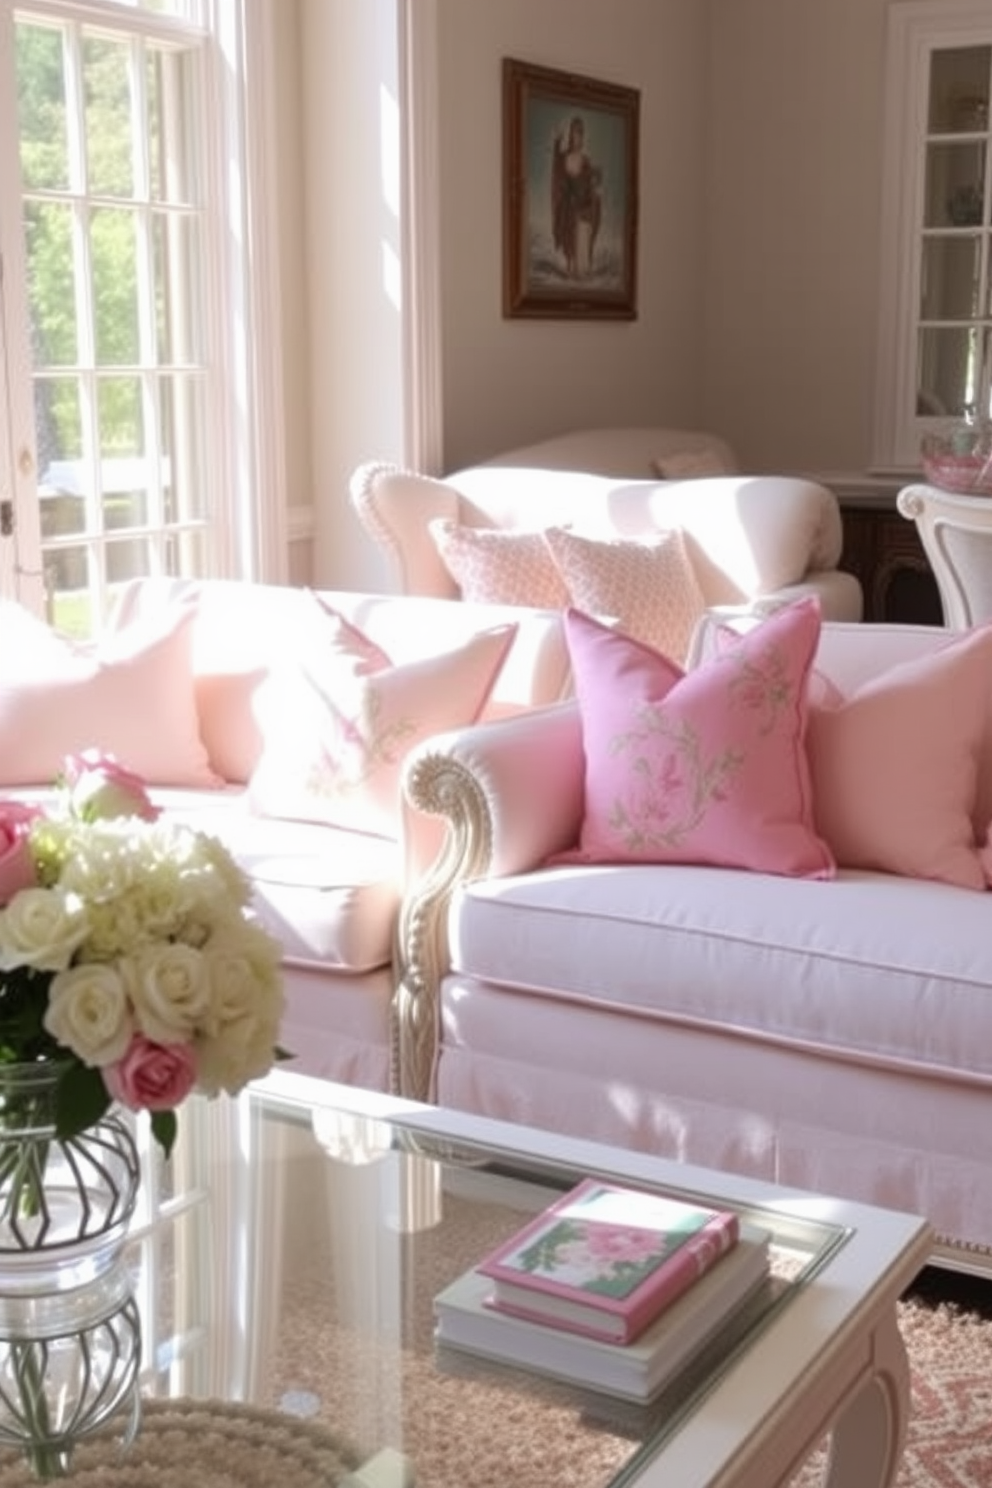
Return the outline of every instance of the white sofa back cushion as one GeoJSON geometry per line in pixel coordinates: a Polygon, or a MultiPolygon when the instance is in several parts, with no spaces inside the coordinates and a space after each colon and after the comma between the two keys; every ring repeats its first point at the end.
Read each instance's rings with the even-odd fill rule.
{"type": "Polygon", "coordinates": [[[591,537],[654,537],[673,528],[681,528],[707,605],[738,604],[803,581],[809,573],[834,570],[841,556],[843,532],[839,505],[834,494],[816,482],[789,476],[722,476],[680,481],[634,480],[537,467],[484,465],[460,472],[443,481],[381,464],[359,467],[351,484],[352,501],[367,530],[389,551],[399,568],[404,592],[456,598],[458,590],[439,555],[427,524],[438,516],[468,526],[536,530],[565,524],[591,537]]]}

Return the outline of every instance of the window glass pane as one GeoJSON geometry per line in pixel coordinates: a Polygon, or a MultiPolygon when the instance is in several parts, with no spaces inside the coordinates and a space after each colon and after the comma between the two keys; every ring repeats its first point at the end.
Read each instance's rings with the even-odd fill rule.
{"type": "Polygon", "coordinates": [[[25,205],[25,244],[28,266],[32,351],[38,363],[44,367],[78,363],[77,327],[73,289],[74,277],[73,236],[72,232],[73,212],[70,205],[29,201],[25,205]]]}
{"type": "Polygon", "coordinates": [[[207,517],[206,441],[204,406],[205,386],[202,379],[195,376],[179,375],[162,378],[159,385],[160,434],[162,453],[164,520],[171,523],[195,521],[207,517]]]}
{"type": "Polygon", "coordinates": [[[992,47],[974,46],[965,48],[935,49],[931,60],[928,128],[930,133],[981,131],[988,127],[990,67],[992,63],[992,47]]]}
{"type": "Polygon", "coordinates": [[[921,320],[959,320],[973,318],[981,313],[981,239],[977,235],[965,237],[930,237],[923,243],[920,307],[921,320]]]}
{"type": "Polygon", "coordinates": [[[171,212],[156,212],[152,220],[154,291],[156,330],[156,356],[159,364],[189,365],[203,358],[202,332],[205,318],[200,292],[199,266],[202,261],[200,226],[194,219],[171,212]]]}
{"type": "Polygon", "coordinates": [[[964,226],[981,224],[983,217],[983,185],[985,162],[985,145],[976,142],[965,144],[929,144],[926,154],[925,227],[964,226]]]}
{"type": "Polygon", "coordinates": [[[152,475],[145,444],[141,380],[137,377],[104,377],[98,381],[98,414],[101,457],[100,466],[104,530],[146,525],[149,521],[149,487],[152,475]]]}
{"type": "Polygon", "coordinates": [[[39,478],[41,492],[65,490],[69,481],[73,490],[78,490],[78,463],[82,454],[82,412],[80,400],[81,386],[79,377],[37,376],[34,386],[34,400],[39,478]]]}
{"type": "Polygon", "coordinates": [[[65,89],[61,32],[55,28],[19,22],[15,26],[15,36],[21,171],[25,190],[65,188],[69,185],[68,147],[67,143],[65,89]]]}
{"type": "Polygon", "coordinates": [[[82,49],[85,108],[85,136],[88,191],[94,195],[125,197],[134,193],[135,185],[132,152],[132,118],[129,76],[130,43],[101,36],[86,35],[82,49]]]}
{"type": "Polygon", "coordinates": [[[131,578],[144,576],[154,572],[153,546],[151,537],[135,537],[124,540],[107,541],[105,548],[107,579],[110,584],[120,584],[131,578]]]}
{"type": "Polygon", "coordinates": [[[100,208],[93,210],[90,223],[90,242],[93,291],[94,343],[96,361],[98,365],[131,364],[139,361],[139,329],[137,287],[137,232],[136,213],[131,210],[100,208]]]}
{"type": "Polygon", "coordinates": [[[148,151],[149,188],[152,200],[190,206],[196,203],[202,195],[198,187],[196,133],[198,119],[192,54],[185,51],[149,47],[146,57],[146,120],[148,151]]]}
{"type": "Polygon", "coordinates": [[[964,328],[930,328],[921,330],[919,340],[918,383],[918,411],[924,414],[961,417],[972,409],[978,396],[981,368],[980,357],[981,337],[976,327],[964,328]]]}

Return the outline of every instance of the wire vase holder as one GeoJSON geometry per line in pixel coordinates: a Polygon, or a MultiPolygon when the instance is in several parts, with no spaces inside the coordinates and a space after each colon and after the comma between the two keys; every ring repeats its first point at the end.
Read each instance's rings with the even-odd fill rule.
{"type": "Polygon", "coordinates": [[[127,1118],[113,1109],[77,1136],[62,1139],[55,1136],[55,1094],[63,1066],[52,1061],[33,1064],[0,1065],[0,1295],[45,1293],[78,1287],[95,1279],[113,1263],[123,1247],[137,1199],[140,1173],[136,1144],[127,1118]]]}

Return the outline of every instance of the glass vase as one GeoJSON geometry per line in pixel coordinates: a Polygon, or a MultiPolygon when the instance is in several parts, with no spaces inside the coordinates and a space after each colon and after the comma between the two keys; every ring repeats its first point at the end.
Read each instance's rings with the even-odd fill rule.
{"type": "Polygon", "coordinates": [[[139,1166],[136,1145],[127,1118],[113,1109],[79,1135],[61,1140],[55,1136],[55,1090],[65,1066],[52,1060],[30,1064],[0,1065],[0,1296],[46,1294],[79,1288],[97,1279],[113,1264],[123,1248],[138,1194],[139,1166]]]}
{"type": "Polygon", "coordinates": [[[0,1444],[19,1450],[36,1478],[47,1480],[69,1475],[76,1446],[97,1431],[113,1430],[121,1451],[133,1440],[140,1421],[139,1379],[141,1352],[140,1317],[123,1257],[95,1280],[79,1288],[40,1295],[0,1296],[0,1444]]]}

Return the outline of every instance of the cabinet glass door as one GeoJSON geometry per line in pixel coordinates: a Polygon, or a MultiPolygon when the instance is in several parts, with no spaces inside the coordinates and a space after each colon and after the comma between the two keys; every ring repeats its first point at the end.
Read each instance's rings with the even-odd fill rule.
{"type": "Polygon", "coordinates": [[[981,46],[938,48],[931,53],[925,136],[917,336],[917,414],[921,417],[992,417],[992,278],[990,216],[990,95],[992,91],[992,43],[981,46]]]}

